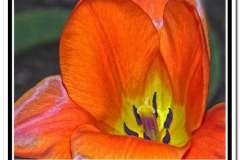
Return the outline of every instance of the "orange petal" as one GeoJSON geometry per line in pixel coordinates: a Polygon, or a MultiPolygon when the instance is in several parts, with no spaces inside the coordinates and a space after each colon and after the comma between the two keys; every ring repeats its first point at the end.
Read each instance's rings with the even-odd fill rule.
{"type": "Polygon", "coordinates": [[[154,24],[160,33],[160,29],[162,28],[163,22],[163,12],[165,5],[166,4],[168,0],[132,0],[136,3],[149,15],[152,20],[154,24]]]}
{"type": "MultiPolygon", "coordinates": [[[[185,107],[185,120],[184,120],[187,133],[190,135],[196,129],[200,126],[203,116],[206,103],[208,89],[209,79],[209,63],[208,52],[207,48],[206,39],[204,35],[202,24],[194,5],[192,5],[185,1],[179,0],[169,0],[165,6],[163,18],[164,24],[161,33],[160,50],[165,62],[169,73],[173,91],[173,105],[172,107],[173,111],[178,108],[185,107]]],[[[179,126],[184,122],[179,121],[179,126]]]]}
{"type": "Polygon", "coordinates": [[[14,114],[14,154],[17,156],[33,158],[71,158],[70,147],[70,138],[74,129],[81,123],[86,123],[92,121],[88,114],[82,109],[69,99],[65,89],[62,84],[60,76],[52,76],[46,78],[34,87],[27,92],[15,103],[14,114]]]}
{"type": "Polygon", "coordinates": [[[191,4],[195,6],[196,9],[201,20],[204,31],[204,33],[206,40],[208,52],[209,59],[210,57],[210,47],[208,35],[208,28],[205,16],[204,10],[201,4],[202,3],[201,0],[185,0],[187,1],[191,4]]]}
{"type": "MultiPolygon", "coordinates": [[[[149,15],[159,32],[159,36],[161,33],[161,29],[163,25],[163,14],[164,8],[166,4],[169,0],[132,0],[136,3],[149,15]]],[[[206,39],[208,36],[208,32],[207,25],[203,8],[202,8],[200,0],[186,0],[186,1],[195,6],[195,7],[202,22],[203,28],[204,28],[204,32],[206,39]]],[[[207,42],[208,52],[209,50],[209,41],[205,41],[207,42]]]]}
{"type": "Polygon", "coordinates": [[[133,97],[144,91],[144,81],[148,70],[156,55],[159,50],[159,41],[157,31],[147,14],[137,5],[133,2],[128,0],[112,0],[104,1],[86,0],[78,4],[67,23],[63,31],[60,44],[60,63],[63,80],[70,97],[77,103],[99,120],[106,122],[110,125],[120,117],[124,106],[122,101],[123,97],[133,97]]]}
{"type": "Polygon", "coordinates": [[[190,143],[187,143],[184,147],[180,148],[165,144],[161,143],[158,143],[148,140],[131,136],[120,136],[101,133],[97,128],[89,124],[79,125],[72,135],[71,144],[71,149],[73,158],[92,158],[111,159],[115,158],[120,159],[142,158],[140,159],[149,158],[157,158],[159,159],[164,158],[180,159],[183,155],[190,147],[190,143]]]}
{"type": "Polygon", "coordinates": [[[221,103],[216,105],[207,112],[204,117],[203,122],[203,123],[200,128],[196,130],[191,140],[192,144],[190,150],[186,153],[185,158],[189,158],[191,159],[195,158],[208,159],[225,159],[226,155],[226,142],[225,138],[226,134],[225,125],[226,122],[225,117],[226,112],[225,111],[225,103],[221,103]]]}

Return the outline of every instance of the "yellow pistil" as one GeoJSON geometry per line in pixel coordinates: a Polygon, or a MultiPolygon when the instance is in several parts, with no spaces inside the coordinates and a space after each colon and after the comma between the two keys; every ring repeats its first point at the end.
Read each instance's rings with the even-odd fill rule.
{"type": "Polygon", "coordinates": [[[140,116],[142,120],[142,122],[143,130],[147,137],[148,137],[153,141],[159,142],[160,140],[159,130],[155,115],[155,109],[150,105],[149,104],[149,97],[147,97],[145,101],[145,104],[140,106],[137,108],[137,112],[140,116]]]}

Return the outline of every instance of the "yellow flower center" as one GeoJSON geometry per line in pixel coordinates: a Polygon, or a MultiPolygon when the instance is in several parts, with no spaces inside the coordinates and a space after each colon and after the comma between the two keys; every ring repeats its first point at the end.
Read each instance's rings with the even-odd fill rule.
{"type": "MultiPolygon", "coordinates": [[[[172,111],[169,107],[169,112],[164,123],[164,129],[163,127],[159,133],[159,125],[157,122],[158,113],[157,112],[156,93],[156,91],[153,96],[152,103],[152,107],[150,104],[149,97],[147,97],[143,105],[140,105],[137,109],[133,104],[133,112],[135,115],[137,122],[136,126],[137,125],[142,125],[143,134],[143,138],[151,140],[157,142],[169,143],[171,138],[170,139],[170,134],[168,130],[169,127],[173,117],[173,115],[172,111]]],[[[135,136],[140,137],[138,134],[127,127],[126,123],[124,123],[124,129],[126,133],[126,134],[135,136]]]]}

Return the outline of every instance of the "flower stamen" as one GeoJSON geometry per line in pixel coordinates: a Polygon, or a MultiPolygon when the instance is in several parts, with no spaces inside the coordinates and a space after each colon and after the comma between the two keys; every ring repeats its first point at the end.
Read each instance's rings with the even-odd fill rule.
{"type": "Polygon", "coordinates": [[[156,96],[157,92],[154,92],[153,98],[152,101],[152,105],[155,110],[155,115],[157,119],[158,116],[157,109],[156,96]]]}
{"type": "Polygon", "coordinates": [[[143,105],[137,108],[137,113],[141,115],[140,116],[142,120],[143,130],[147,137],[148,137],[152,140],[158,142],[160,138],[159,134],[159,130],[155,115],[155,109],[151,106],[149,104],[149,97],[147,97],[145,101],[145,105],[143,105]]]}
{"type": "Polygon", "coordinates": [[[164,138],[163,139],[163,143],[168,144],[169,143],[171,138],[170,139],[170,134],[168,130],[166,130],[166,134],[164,138]]]}
{"type": "Polygon", "coordinates": [[[124,123],[124,129],[125,131],[128,135],[132,135],[138,137],[139,136],[138,133],[137,133],[133,131],[128,128],[125,122],[124,123]]]}
{"type": "Polygon", "coordinates": [[[171,109],[172,108],[167,108],[169,109],[169,113],[168,114],[165,122],[164,123],[164,128],[169,128],[170,127],[170,123],[171,123],[173,117],[173,113],[171,109]]]}
{"type": "Polygon", "coordinates": [[[137,123],[138,125],[142,125],[142,120],[140,116],[137,112],[137,109],[134,104],[133,107],[134,114],[136,118],[137,123]]]}
{"type": "MultiPolygon", "coordinates": [[[[159,133],[159,129],[157,121],[158,114],[157,111],[157,107],[156,98],[157,92],[154,92],[152,100],[152,105],[150,105],[149,97],[146,98],[143,105],[142,105],[137,108],[133,104],[133,111],[138,125],[142,125],[142,131],[139,131],[143,133],[143,138],[157,142],[162,142],[168,144],[170,141],[171,140],[169,131],[168,130],[170,126],[171,122],[173,118],[173,113],[171,109],[172,108],[168,108],[169,111],[167,115],[166,120],[164,123],[164,125],[160,132],[159,133]]],[[[138,133],[133,131],[128,128],[125,122],[124,123],[124,128],[125,132],[129,135],[133,135],[134,136],[139,137],[138,131],[138,133]]]]}

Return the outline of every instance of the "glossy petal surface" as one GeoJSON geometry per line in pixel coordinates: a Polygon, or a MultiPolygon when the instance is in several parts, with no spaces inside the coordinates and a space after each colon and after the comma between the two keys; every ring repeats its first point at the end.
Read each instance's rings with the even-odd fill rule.
{"type": "Polygon", "coordinates": [[[46,78],[34,87],[27,92],[15,103],[14,114],[14,154],[17,156],[33,158],[71,158],[70,147],[70,138],[74,130],[79,124],[83,123],[92,122],[92,118],[82,109],[69,99],[67,94],[63,86],[60,76],[52,76],[46,78]]]}
{"type": "MultiPolygon", "coordinates": [[[[161,29],[163,25],[163,16],[164,8],[167,2],[172,0],[132,0],[136,3],[150,16],[154,24],[158,30],[159,32],[159,36],[161,33],[161,29]]],[[[205,17],[204,11],[201,5],[201,1],[199,0],[185,0],[185,1],[194,6],[197,11],[204,29],[204,33],[207,40],[208,38],[208,32],[207,25],[205,17]]],[[[206,41],[208,48],[208,52],[209,50],[209,41],[206,41]]]]}
{"type": "MultiPolygon", "coordinates": [[[[137,97],[141,92],[143,96],[146,75],[154,59],[159,52],[159,38],[156,29],[147,14],[137,5],[133,2],[128,0],[103,1],[95,0],[85,0],[80,3],[71,15],[63,31],[60,44],[60,62],[63,80],[70,97],[79,105],[90,113],[100,121],[104,121],[111,126],[124,115],[124,110],[123,97],[137,97]]],[[[132,103],[128,108],[132,110],[132,103]]],[[[123,122],[118,124],[122,126],[123,122]]]]}
{"type": "Polygon", "coordinates": [[[80,125],[77,130],[75,130],[72,136],[71,143],[71,149],[73,157],[74,158],[82,157],[87,158],[99,158],[104,159],[106,158],[111,159],[115,158],[119,159],[142,158],[140,159],[147,158],[159,158],[157,159],[166,158],[170,158],[175,159],[181,158],[190,146],[190,143],[187,143],[184,147],[180,148],[161,143],[156,143],[152,141],[143,139],[137,138],[133,136],[121,136],[106,134],[99,132],[98,128],[92,125],[87,124],[85,125],[80,125]]]}
{"type": "Polygon", "coordinates": [[[202,6],[202,3],[204,3],[200,0],[185,0],[187,1],[191,4],[195,6],[196,9],[201,20],[202,25],[204,30],[204,34],[206,39],[207,46],[209,59],[210,57],[210,48],[208,32],[208,27],[205,16],[204,10],[202,6]]]}
{"type": "Polygon", "coordinates": [[[161,32],[160,50],[168,70],[169,75],[173,92],[173,103],[172,108],[173,114],[178,113],[178,116],[174,116],[171,126],[169,130],[172,138],[175,139],[181,134],[180,131],[185,129],[188,135],[191,136],[192,132],[200,126],[205,109],[208,89],[209,77],[209,62],[207,44],[204,35],[202,24],[194,5],[188,3],[188,2],[180,0],[169,0],[165,6],[164,10],[163,19],[164,23],[161,32]],[[178,112],[183,109],[185,112],[178,112]]]}
{"type": "Polygon", "coordinates": [[[220,103],[211,108],[205,115],[203,121],[203,123],[200,128],[196,130],[192,138],[191,139],[192,144],[190,150],[186,153],[187,154],[183,157],[193,159],[197,158],[206,159],[225,159],[226,157],[226,134],[225,127],[226,123],[225,114],[226,114],[225,107],[225,103],[220,103]]]}
{"type": "Polygon", "coordinates": [[[168,0],[132,0],[136,3],[149,15],[152,20],[154,24],[160,33],[160,31],[163,25],[163,13],[165,5],[166,4],[168,0]]]}

